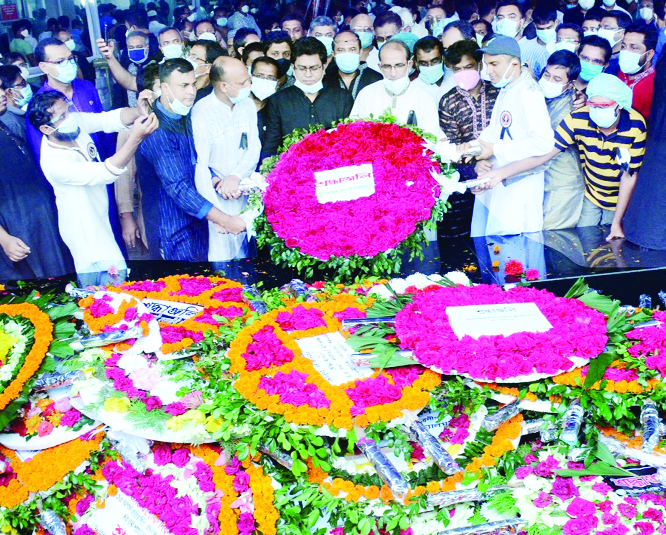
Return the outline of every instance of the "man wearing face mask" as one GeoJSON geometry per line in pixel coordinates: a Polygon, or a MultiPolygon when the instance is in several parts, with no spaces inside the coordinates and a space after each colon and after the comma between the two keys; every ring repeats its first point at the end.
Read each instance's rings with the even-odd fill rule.
{"type": "Polygon", "coordinates": [[[133,107],[137,106],[137,78],[142,76],[143,67],[149,62],[149,41],[146,35],[141,32],[132,32],[127,35],[126,41],[128,58],[130,62],[126,69],[117,59],[114,54],[115,48],[114,41],[109,41],[108,45],[103,39],[97,39],[97,45],[102,55],[106,61],[112,76],[126,91],[126,98],[128,106],[133,107]]]}
{"type": "Polygon", "coordinates": [[[494,33],[515,39],[518,43],[520,48],[522,62],[528,65],[532,70],[535,76],[538,78],[546,64],[549,53],[538,43],[536,39],[528,39],[523,35],[523,31],[526,24],[527,6],[517,0],[501,0],[497,5],[496,18],[493,24],[494,33]]]}
{"type": "MultiPolygon", "coordinates": [[[[577,150],[571,146],[553,158],[549,166],[545,171],[545,183],[543,209],[544,215],[544,230],[552,230],[575,227],[581,214],[584,195],[584,181],[577,150]]],[[[580,61],[574,53],[564,50],[552,54],[539,82],[542,91],[545,97],[552,128],[557,129],[563,119],[573,111],[573,99],[575,94],[574,83],[580,73],[580,61]]]]}
{"type": "Polygon", "coordinates": [[[324,44],[327,53],[327,57],[331,56],[333,52],[333,39],[336,33],[336,29],[335,22],[330,18],[326,16],[320,16],[313,19],[310,26],[309,35],[317,39],[324,44]]]}
{"type": "Polygon", "coordinates": [[[249,0],[239,0],[236,10],[232,16],[228,19],[227,26],[230,30],[238,30],[242,28],[253,29],[257,35],[261,35],[262,32],[253,16],[250,12],[249,0]]]}
{"type": "Polygon", "coordinates": [[[63,42],[76,58],[79,69],[79,76],[81,76],[85,79],[94,83],[96,79],[96,72],[94,66],[86,60],[89,54],[85,47],[79,47],[78,48],[69,31],[60,29],[55,31],[53,36],[63,42]]]}
{"type": "Polygon", "coordinates": [[[442,43],[434,37],[427,36],[421,39],[414,44],[414,54],[419,76],[412,83],[429,93],[436,105],[438,105],[443,95],[456,86],[452,70],[445,68],[442,43]]]}
{"type": "Polygon", "coordinates": [[[267,108],[268,99],[277,91],[279,72],[279,64],[275,59],[266,56],[262,56],[254,60],[251,67],[252,81],[251,87],[252,91],[251,97],[255,104],[257,111],[258,128],[260,140],[263,146],[268,121],[267,108]]]}
{"type": "Polygon", "coordinates": [[[581,43],[583,39],[583,33],[580,26],[573,24],[560,24],[556,30],[556,38],[554,46],[554,51],[567,50],[577,55],[581,43]]]}
{"type": "Polygon", "coordinates": [[[579,0],[572,5],[568,4],[563,16],[563,23],[573,23],[582,26],[585,17],[589,10],[593,8],[595,4],[595,0],[579,0]]]}
{"type": "Polygon", "coordinates": [[[593,78],[605,71],[608,66],[612,52],[608,41],[596,35],[591,35],[586,37],[582,40],[578,55],[581,63],[581,71],[579,76],[575,83],[576,91],[580,94],[584,94],[589,83],[593,78]]]}
{"type": "Polygon", "coordinates": [[[322,80],[327,57],[325,46],[315,37],[306,37],[294,42],[292,60],[296,81],[293,86],[281,90],[268,99],[268,122],[264,145],[262,149],[262,159],[276,154],[285,137],[297,129],[307,128],[311,125],[322,125],[328,129],[332,123],[349,116],[353,103],[352,94],[338,86],[324,86],[322,80]]]}
{"type": "Polygon", "coordinates": [[[354,100],[363,88],[382,79],[381,75],[368,67],[366,63],[360,64],[361,43],[358,35],[350,31],[343,31],[336,35],[333,44],[334,59],[329,66],[323,81],[325,86],[336,85],[350,91],[354,100]]]}
{"type": "Polygon", "coordinates": [[[351,31],[357,34],[361,43],[361,63],[368,63],[368,66],[376,72],[379,72],[378,62],[378,58],[374,56],[375,62],[374,66],[369,62],[369,58],[372,52],[376,50],[374,47],[374,30],[372,18],[366,14],[359,14],[352,18],[350,22],[350,27],[351,31]]]}
{"type": "MultiPolygon", "coordinates": [[[[477,139],[489,123],[499,90],[489,82],[481,79],[480,74],[483,54],[479,51],[476,41],[468,39],[456,42],[448,48],[446,59],[453,73],[453,78],[456,86],[443,96],[439,104],[439,124],[447,139],[454,144],[468,143],[477,139]]],[[[448,201],[451,205],[439,227],[439,235],[448,238],[469,236],[474,202],[474,196],[469,192],[450,196],[448,201]]],[[[455,167],[461,175],[461,180],[469,180],[477,178],[473,161],[467,163],[463,162],[456,163],[455,167]]]]}
{"type": "Polygon", "coordinates": [[[176,28],[169,27],[161,30],[158,35],[158,39],[161,51],[165,59],[173,59],[182,58],[184,54],[184,42],[181,34],[176,28]]]}
{"type": "Polygon", "coordinates": [[[457,13],[451,17],[447,17],[446,11],[440,6],[432,6],[427,12],[423,22],[424,27],[426,28],[431,36],[438,38],[442,35],[445,27],[451,22],[459,20],[457,13]]]}
{"type": "Polygon", "coordinates": [[[26,141],[25,118],[25,111],[33,95],[31,86],[22,78],[19,68],[12,65],[0,67],[0,79],[6,98],[7,104],[3,111],[0,111],[0,120],[13,134],[24,142],[26,141]]]}
{"type": "Polygon", "coordinates": [[[602,0],[601,7],[607,11],[614,11],[616,10],[624,13],[628,16],[631,16],[631,13],[617,4],[616,0],[602,0]]]}
{"type": "Polygon", "coordinates": [[[33,54],[34,50],[33,47],[25,38],[29,36],[29,32],[27,24],[25,20],[19,20],[12,23],[12,28],[13,38],[10,42],[10,51],[20,53],[27,58],[30,63],[34,65],[35,63],[35,58],[33,54]]]}
{"type": "Polygon", "coordinates": [[[437,107],[433,99],[425,90],[410,82],[409,75],[413,62],[409,49],[402,41],[390,40],[382,48],[380,52],[380,67],[383,73],[384,79],[368,86],[359,93],[355,101],[351,114],[353,118],[367,118],[371,116],[377,117],[388,111],[394,115],[399,123],[405,124],[415,118],[418,127],[439,138],[441,134],[437,116],[437,107]]]}
{"type": "Polygon", "coordinates": [[[64,94],[53,90],[37,93],[28,107],[28,115],[31,125],[43,134],[40,163],[45,176],[53,187],[58,211],[58,225],[59,231],[73,258],[79,281],[82,286],[114,283],[110,273],[116,270],[118,282],[125,280],[127,267],[118,243],[114,237],[108,215],[109,207],[107,187],[125,172],[127,165],[144,138],[154,132],[158,125],[158,120],[153,114],[147,115],[147,105],[98,113],[82,113],[72,112],[64,94]],[[129,127],[133,129],[130,138],[124,146],[109,158],[102,159],[99,154],[90,134],[98,131],[117,132],[129,127]]]}
{"type": "Polygon", "coordinates": [[[193,43],[190,50],[188,59],[195,69],[195,73],[197,93],[195,100],[196,103],[213,92],[213,86],[210,81],[210,71],[215,60],[220,57],[227,55],[218,42],[207,40],[201,40],[193,43]]]}
{"type": "Polygon", "coordinates": [[[607,40],[611,46],[612,54],[611,63],[606,71],[611,74],[617,74],[619,71],[619,66],[617,62],[626,28],[631,24],[631,18],[625,13],[617,10],[609,12],[602,17],[598,36],[607,40]]]}
{"type": "Polygon", "coordinates": [[[215,223],[217,231],[238,234],[245,230],[245,224],[237,217],[231,217],[223,213],[197,191],[195,185],[196,153],[194,143],[190,111],[194,103],[196,92],[194,69],[188,61],[180,58],[166,61],[160,65],[161,98],[154,105],[155,113],[160,121],[159,128],[143,142],[137,154],[137,168],[143,194],[143,211],[148,243],[158,242],[162,259],[195,262],[207,261],[208,256],[208,226],[205,219],[215,223]]]}
{"type": "MultiPolygon", "coordinates": [[[[371,50],[366,60],[370,68],[382,73],[381,69],[379,66],[380,62],[379,55],[379,49],[395,35],[401,31],[402,25],[402,19],[396,14],[390,11],[382,14],[376,17],[373,24],[374,30],[374,34],[377,47],[371,50]]],[[[362,41],[362,47],[364,36],[358,34],[362,41]]]]}
{"type": "Polygon", "coordinates": [[[574,146],[580,155],[585,181],[585,197],[581,214],[577,226],[581,227],[608,224],[612,225],[606,241],[624,237],[622,221],[633,192],[644,156],[647,133],[645,121],[641,115],[631,108],[632,91],[615,76],[603,73],[595,77],[587,87],[588,105],[567,115],[555,131],[555,148],[545,156],[529,158],[492,171],[483,176],[491,179],[490,187],[506,178],[533,168],[544,163],[569,147],[574,146]]]}
{"type": "MultiPolygon", "coordinates": [[[[481,176],[483,170],[489,167],[500,167],[522,159],[527,155],[540,156],[552,151],[554,140],[544,96],[527,68],[521,68],[521,51],[516,39],[504,36],[499,36],[492,39],[482,51],[491,83],[500,90],[488,127],[481,134],[478,140],[483,150],[478,156],[477,171],[481,176]]],[[[508,235],[541,231],[543,224],[543,212],[544,176],[541,170],[513,181],[493,184],[493,189],[476,191],[471,233],[472,237],[491,235],[508,235]]],[[[469,145],[459,145],[459,152],[464,155],[469,151],[469,145]]]]}
{"type": "Polygon", "coordinates": [[[214,63],[210,75],[214,91],[195,105],[192,112],[192,123],[197,160],[195,179],[197,191],[223,213],[238,220],[238,225],[243,227],[243,232],[235,234],[217,232],[210,221],[208,225],[209,246],[207,259],[212,262],[224,262],[251,256],[252,244],[246,230],[251,223],[246,214],[241,214],[247,204],[247,196],[242,195],[238,188],[241,180],[250,176],[254,171],[259,161],[261,146],[259,138],[256,106],[250,97],[252,81],[247,69],[241,61],[234,58],[220,57],[214,63]]]}
{"type": "Polygon", "coordinates": [[[555,9],[545,5],[539,5],[534,10],[532,16],[533,21],[536,27],[537,42],[548,51],[549,54],[553,52],[556,39],[556,30],[558,23],[557,12],[555,9]]]}
{"type": "Polygon", "coordinates": [[[616,75],[632,90],[633,96],[632,107],[647,119],[649,119],[653,96],[653,89],[655,74],[655,68],[652,62],[654,57],[658,34],[656,30],[642,22],[629,25],[625,31],[618,60],[621,72],[616,75]]]}

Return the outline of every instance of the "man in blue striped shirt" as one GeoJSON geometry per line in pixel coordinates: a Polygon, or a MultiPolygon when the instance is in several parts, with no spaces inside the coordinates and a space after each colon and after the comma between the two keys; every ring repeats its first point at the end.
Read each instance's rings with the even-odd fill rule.
{"type": "Polygon", "coordinates": [[[239,233],[245,230],[245,224],[240,217],[224,214],[197,192],[194,179],[196,160],[190,112],[196,95],[195,76],[193,66],[184,59],[166,60],[160,67],[161,97],[155,104],[154,109],[160,123],[159,129],[143,141],[137,156],[138,175],[141,183],[143,210],[147,236],[151,251],[160,251],[162,259],[196,262],[208,260],[208,231],[205,219],[211,220],[219,232],[239,233]]]}
{"type": "Polygon", "coordinates": [[[522,34],[527,22],[526,17],[527,3],[522,3],[518,0],[500,0],[497,5],[496,12],[496,18],[492,25],[496,33],[515,39],[520,46],[522,64],[527,64],[532,70],[536,78],[539,79],[543,70],[546,66],[549,55],[545,47],[540,45],[536,39],[528,39],[522,34]]]}

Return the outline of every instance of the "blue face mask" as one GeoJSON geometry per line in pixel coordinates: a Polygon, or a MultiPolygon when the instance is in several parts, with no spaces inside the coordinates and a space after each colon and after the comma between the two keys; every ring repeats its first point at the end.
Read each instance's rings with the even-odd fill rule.
{"type": "Polygon", "coordinates": [[[359,68],[360,62],[360,55],[356,53],[350,52],[336,54],[335,59],[336,64],[340,71],[347,74],[350,74],[354,72],[359,68]]]}
{"type": "Polygon", "coordinates": [[[372,44],[374,36],[372,32],[356,32],[360,40],[361,44],[361,48],[366,49],[364,48],[369,48],[372,44]]]}
{"type": "Polygon", "coordinates": [[[510,69],[512,68],[513,64],[509,64],[501,79],[496,82],[491,82],[493,86],[499,89],[500,89],[508,85],[511,81],[511,77],[507,78],[506,76],[510,69]]]}
{"type": "Polygon", "coordinates": [[[432,85],[436,83],[442,78],[444,73],[444,69],[442,64],[437,64],[439,65],[435,65],[424,67],[419,67],[420,75],[419,77],[425,82],[430,85],[432,85]]]}
{"type": "Polygon", "coordinates": [[[128,50],[129,60],[136,64],[141,64],[147,60],[147,51],[144,47],[139,49],[134,49],[128,50]]]}

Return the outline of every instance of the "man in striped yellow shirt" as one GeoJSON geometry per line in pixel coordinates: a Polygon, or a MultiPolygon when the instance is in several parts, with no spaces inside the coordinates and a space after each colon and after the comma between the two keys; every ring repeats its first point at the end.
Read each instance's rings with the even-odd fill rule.
{"type": "Polygon", "coordinates": [[[491,171],[478,178],[491,178],[485,189],[491,188],[508,178],[543,164],[574,144],[577,148],[585,177],[585,197],[582,212],[577,226],[592,226],[600,224],[612,224],[608,240],[624,237],[622,220],[632,194],[645,151],[646,133],[646,123],[642,116],[631,107],[632,91],[616,77],[608,74],[600,74],[591,81],[587,89],[588,104],[566,116],[557,128],[555,134],[555,148],[545,156],[528,158],[491,171]]]}

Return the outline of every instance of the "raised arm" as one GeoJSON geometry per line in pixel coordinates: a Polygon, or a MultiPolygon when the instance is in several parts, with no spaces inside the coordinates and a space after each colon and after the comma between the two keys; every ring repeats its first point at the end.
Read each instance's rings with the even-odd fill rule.
{"type": "Polygon", "coordinates": [[[136,77],[128,72],[118,61],[114,55],[115,46],[113,40],[107,43],[104,39],[100,38],[96,41],[101,54],[107,62],[110,71],[115,80],[124,88],[128,90],[137,91],[136,77]]]}

